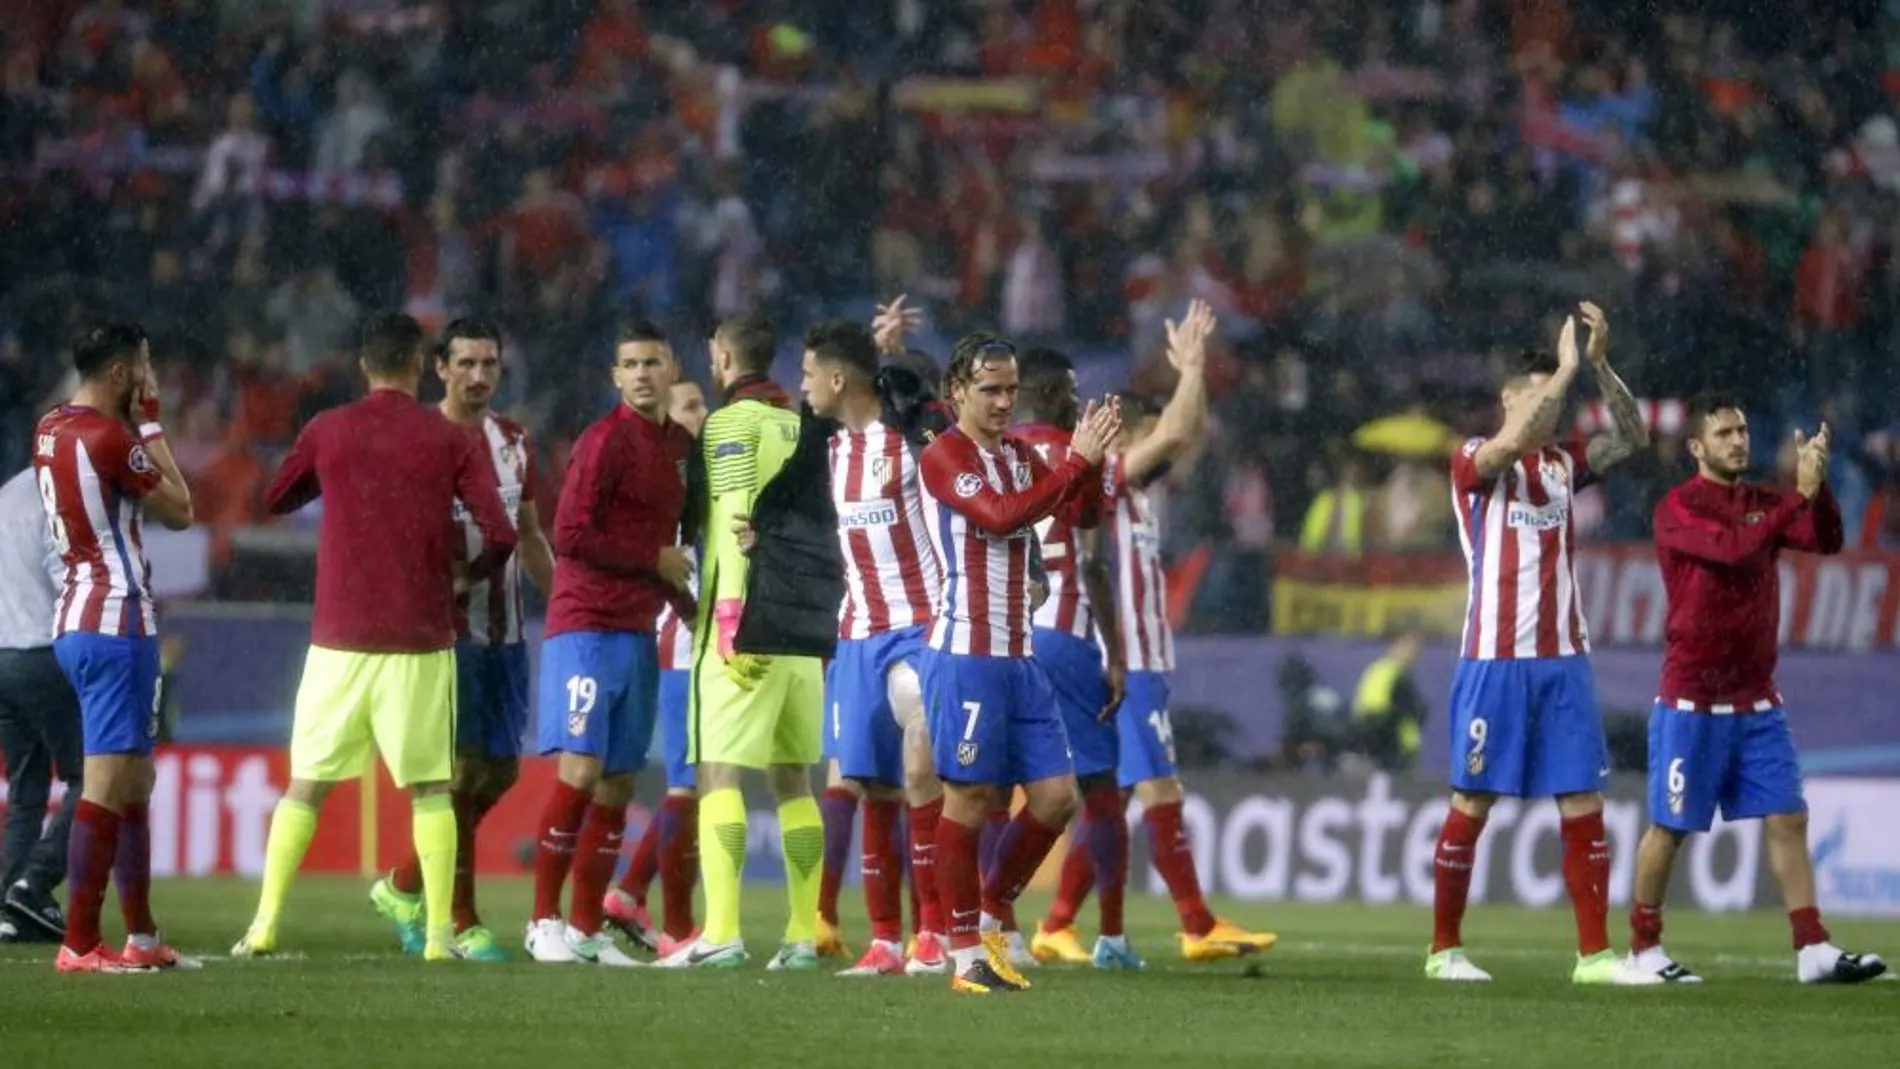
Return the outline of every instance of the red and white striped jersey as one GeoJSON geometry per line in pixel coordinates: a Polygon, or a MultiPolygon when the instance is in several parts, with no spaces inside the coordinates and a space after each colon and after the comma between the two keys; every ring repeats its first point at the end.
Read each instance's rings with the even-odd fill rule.
{"type": "Polygon", "coordinates": [[[1031,655],[1028,568],[1033,525],[1058,510],[1078,510],[1096,470],[1073,454],[1053,468],[1044,464],[1027,441],[1007,433],[994,451],[984,450],[955,427],[933,440],[920,461],[930,535],[944,570],[942,605],[930,633],[930,645],[939,651],[980,656],[1026,657],[1031,655]]]}
{"type": "Polygon", "coordinates": [[[1168,615],[1167,583],[1162,561],[1159,517],[1146,486],[1130,486],[1127,481],[1121,454],[1109,458],[1104,472],[1103,489],[1109,516],[1109,539],[1117,602],[1117,615],[1127,670],[1165,672],[1174,670],[1174,641],[1168,615]]]}
{"type": "Polygon", "coordinates": [[[839,612],[839,638],[858,639],[930,623],[934,619],[943,587],[942,571],[927,525],[917,461],[902,434],[876,420],[861,431],[842,429],[833,433],[830,444],[831,492],[839,519],[839,537],[845,565],[846,592],[839,612]]]}
{"type": "Polygon", "coordinates": [[[1552,658],[1587,653],[1589,644],[1576,584],[1572,494],[1593,482],[1582,444],[1551,446],[1519,458],[1488,482],[1477,471],[1475,455],[1485,439],[1473,438],[1453,456],[1451,476],[1454,507],[1459,517],[1459,533],[1470,576],[1462,655],[1471,659],[1552,658]]]}
{"type": "Polygon", "coordinates": [[[157,488],[163,476],[129,424],[90,407],[63,405],[44,416],[36,428],[33,464],[47,520],[49,540],[65,567],[53,630],[54,637],[72,632],[132,637],[154,637],[158,627],[149,589],[150,567],[142,544],[140,500],[157,488]]]}
{"type": "MultiPolygon", "coordinates": [[[[683,621],[669,599],[660,612],[656,625],[659,666],[662,671],[683,671],[692,669],[692,641],[694,621],[683,621]]],[[[688,586],[696,597],[699,589],[696,559],[693,574],[688,586]]],[[[697,557],[695,551],[689,548],[688,555],[697,557]]]]}
{"type": "MultiPolygon", "coordinates": [[[[1077,524],[1052,514],[1035,525],[1048,585],[1048,596],[1031,620],[1034,627],[1049,629],[1090,641],[1096,641],[1094,618],[1080,569],[1085,559],[1081,531],[1099,524],[1100,500],[1087,502],[1077,524]]],[[[1054,467],[1069,457],[1071,433],[1047,423],[1021,424],[1014,432],[1028,442],[1045,465],[1054,467]]]]}
{"type": "MultiPolygon", "coordinates": [[[[522,576],[518,556],[511,555],[499,573],[471,585],[457,612],[458,636],[479,644],[497,646],[524,642],[522,576]]],[[[470,430],[482,436],[497,478],[499,492],[509,518],[519,531],[522,506],[534,502],[532,447],[526,430],[513,421],[489,412],[479,430],[470,430]]],[[[466,561],[477,559],[483,548],[483,537],[465,505],[458,499],[454,506],[454,518],[463,535],[466,561]]]]}

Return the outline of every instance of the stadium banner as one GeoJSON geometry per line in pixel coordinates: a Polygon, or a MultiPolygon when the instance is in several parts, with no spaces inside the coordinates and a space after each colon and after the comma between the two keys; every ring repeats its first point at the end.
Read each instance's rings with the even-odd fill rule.
{"type": "MultiPolygon", "coordinates": [[[[1784,554],[1779,561],[1781,644],[1797,649],[1853,653],[1900,650],[1900,553],[1855,551],[1827,557],[1801,553],[1784,554]]],[[[1584,547],[1577,560],[1578,586],[1594,644],[1660,647],[1667,603],[1653,547],[1640,542],[1584,547]]]]}
{"type": "Polygon", "coordinates": [[[1369,554],[1357,557],[1292,550],[1275,553],[1271,591],[1272,617],[1275,634],[1375,637],[1413,628],[1433,637],[1453,637],[1461,631],[1465,606],[1466,574],[1462,558],[1443,554],[1369,554]]]}
{"type": "MultiPolygon", "coordinates": [[[[1225,773],[1195,777],[1183,813],[1205,889],[1244,902],[1431,904],[1434,843],[1447,805],[1444,785],[1425,777],[1267,777],[1225,773]]],[[[155,876],[260,876],[271,814],[287,783],[287,761],[281,749],[257,747],[171,747],[161,750],[150,821],[155,876]]],[[[1829,915],[1900,917],[1900,782],[1826,777],[1808,780],[1812,842],[1821,906],[1829,915]]],[[[1540,908],[1564,905],[1558,813],[1551,802],[1524,803],[1506,799],[1495,807],[1477,850],[1471,900],[1540,908]]],[[[1670,905],[1713,913],[1778,906],[1759,822],[1718,823],[1710,834],[1692,837],[1679,856],[1670,905]]],[[[303,871],[368,875],[397,865],[410,848],[407,798],[382,775],[367,807],[355,784],[343,784],[329,798],[303,871]]],[[[486,875],[521,875],[531,870],[537,816],[556,775],[552,759],[524,760],[521,781],[484,823],[476,871],[486,875]]],[[[1618,776],[1613,781],[1604,816],[1612,847],[1611,903],[1628,905],[1637,843],[1646,824],[1641,777],[1618,776]]],[[[784,872],[772,800],[761,790],[749,794],[748,881],[780,883],[784,872]]],[[[1131,890],[1166,896],[1166,885],[1147,863],[1145,835],[1133,835],[1131,890]]],[[[629,856],[659,794],[656,783],[643,791],[630,814],[626,850],[629,856]]],[[[1058,846],[1037,883],[1051,883],[1065,848],[1058,846]]],[[[1140,828],[1139,802],[1131,805],[1130,822],[1140,828]]]]}
{"type": "MultiPolygon", "coordinates": [[[[1283,551],[1277,553],[1271,582],[1275,634],[1374,637],[1411,627],[1441,639],[1458,636],[1462,627],[1467,583],[1463,558],[1453,553],[1341,555],[1283,551]]],[[[1792,649],[1857,653],[1900,650],[1900,553],[1856,551],[1829,557],[1788,553],[1779,562],[1782,643],[1792,649]]],[[[1578,553],[1577,573],[1585,617],[1594,646],[1660,648],[1667,605],[1654,547],[1647,543],[1586,544],[1578,553]]]]}
{"type": "MultiPolygon", "coordinates": [[[[1337,703],[1349,700],[1361,672],[1386,649],[1384,642],[1331,637],[1184,636],[1177,642],[1172,707],[1177,736],[1213,739],[1213,748],[1198,751],[1197,761],[1259,762],[1279,755],[1290,702],[1313,702],[1289,690],[1289,677],[1310,668],[1316,689],[1337,703]]],[[[308,610],[288,606],[180,605],[165,613],[164,628],[184,646],[173,682],[179,713],[170,738],[195,745],[285,745],[289,737],[292,706],[308,642],[308,610]]],[[[1900,774],[1900,725],[1888,696],[1900,674],[1900,650],[1852,654],[1792,649],[1781,655],[1777,676],[1809,774],[1900,774]]],[[[1659,649],[1609,645],[1592,654],[1599,702],[1614,731],[1648,715],[1662,666],[1659,649]]],[[[1411,670],[1414,681],[1430,705],[1418,768],[1425,775],[1448,768],[1449,740],[1442,713],[1458,661],[1453,642],[1428,642],[1411,670]]],[[[528,622],[530,648],[538,647],[540,621],[528,622]]],[[[1624,767],[1640,770],[1640,750],[1624,767]]]]}

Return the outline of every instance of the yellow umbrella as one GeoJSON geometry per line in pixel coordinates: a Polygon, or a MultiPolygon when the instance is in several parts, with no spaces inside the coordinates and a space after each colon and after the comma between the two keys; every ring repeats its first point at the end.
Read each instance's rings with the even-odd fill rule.
{"type": "Polygon", "coordinates": [[[1455,446],[1455,432],[1448,426],[1427,416],[1409,412],[1377,419],[1362,426],[1354,432],[1352,440],[1355,447],[1366,452],[1415,457],[1447,457],[1455,446]]]}

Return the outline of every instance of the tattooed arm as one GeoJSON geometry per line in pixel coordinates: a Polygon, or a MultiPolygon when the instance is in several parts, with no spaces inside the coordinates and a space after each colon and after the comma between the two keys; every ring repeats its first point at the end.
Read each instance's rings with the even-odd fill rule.
{"type": "Polygon", "coordinates": [[[1592,365],[1595,377],[1614,424],[1614,429],[1590,438],[1586,450],[1586,462],[1592,472],[1601,473],[1639,450],[1646,449],[1650,443],[1648,427],[1632,393],[1606,361],[1592,365]]]}
{"type": "Polygon", "coordinates": [[[1630,390],[1610,366],[1607,357],[1608,326],[1604,315],[1595,304],[1585,301],[1580,306],[1586,325],[1589,329],[1588,358],[1600,392],[1614,424],[1614,430],[1592,437],[1586,448],[1586,463],[1589,471],[1599,474],[1651,444],[1647,424],[1630,390]]]}

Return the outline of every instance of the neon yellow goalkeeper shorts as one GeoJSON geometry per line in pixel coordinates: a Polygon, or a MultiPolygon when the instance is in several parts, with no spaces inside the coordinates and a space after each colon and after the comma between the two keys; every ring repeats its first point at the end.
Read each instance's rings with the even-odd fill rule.
{"type": "Polygon", "coordinates": [[[695,657],[689,725],[689,761],[694,764],[715,763],[760,770],[775,765],[815,765],[822,760],[824,711],[823,665],[818,658],[776,656],[752,690],[743,689],[726,674],[726,663],[716,651],[704,650],[695,657]]]}
{"type": "Polygon", "coordinates": [[[373,752],[379,752],[397,787],[448,781],[451,773],[456,683],[456,669],[453,650],[418,653],[377,653],[349,652],[311,646],[296,699],[290,751],[290,776],[325,783],[353,779],[368,771],[373,752]]]}

